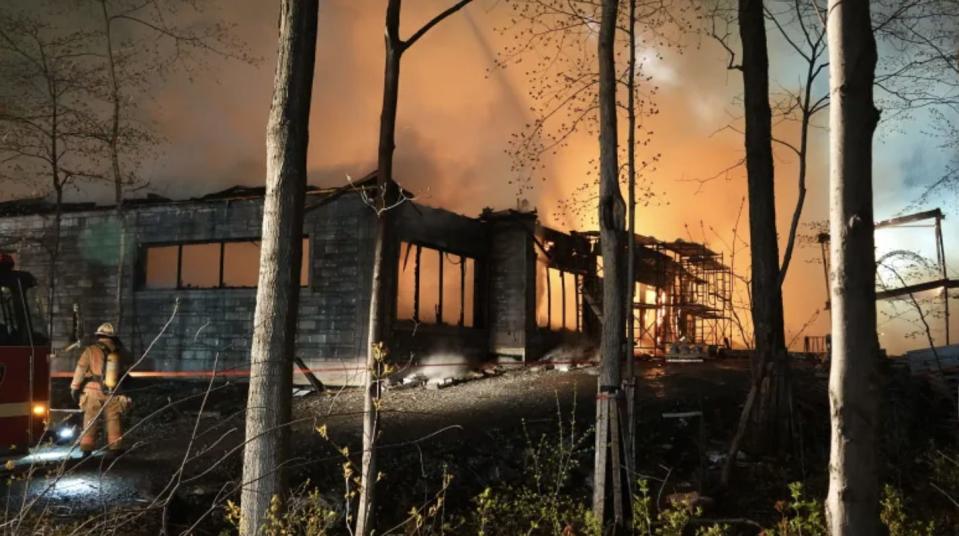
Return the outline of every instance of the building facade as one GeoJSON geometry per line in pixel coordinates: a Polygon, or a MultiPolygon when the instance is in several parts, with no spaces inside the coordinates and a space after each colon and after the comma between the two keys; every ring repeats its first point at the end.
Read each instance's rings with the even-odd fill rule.
{"type": "MultiPolygon", "coordinates": [[[[155,197],[127,202],[121,216],[112,208],[88,204],[64,206],[60,228],[59,253],[54,257],[55,219],[51,206],[37,202],[0,203],[0,249],[14,255],[20,268],[33,274],[40,283],[41,310],[50,321],[54,348],[64,348],[105,321],[119,322],[119,335],[137,358],[143,356],[136,369],[143,376],[198,378],[216,375],[243,377],[247,373],[254,314],[264,191],[240,187],[181,202],[155,197]]],[[[387,345],[394,363],[407,364],[442,361],[472,366],[489,359],[535,360],[563,344],[586,344],[596,320],[583,305],[582,290],[595,275],[593,245],[583,237],[542,227],[533,213],[488,211],[476,219],[409,201],[395,208],[393,239],[386,249],[390,262],[386,282],[392,301],[387,345]]],[[[307,196],[303,233],[304,249],[296,353],[326,384],[358,384],[366,352],[375,222],[363,184],[344,189],[310,191],[307,196]]],[[[72,370],[74,355],[57,351],[52,365],[56,372],[72,370]]],[[[297,372],[294,379],[301,384],[306,378],[297,372]]]]}

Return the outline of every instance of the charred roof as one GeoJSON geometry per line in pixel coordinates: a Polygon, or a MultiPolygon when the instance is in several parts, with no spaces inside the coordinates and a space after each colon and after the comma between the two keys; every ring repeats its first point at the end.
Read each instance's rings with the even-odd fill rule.
{"type": "MultiPolygon", "coordinates": [[[[143,197],[127,198],[122,201],[125,207],[139,207],[172,204],[199,203],[260,199],[264,197],[266,189],[262,186],[253,187],[236,185],[223,190],[196,197],[181,199],[173,199],[150,192],[143,197]]],[[[54,214],[57,209],[56,203],[42,197],[33,197],[0,202],[0,217],[4,217],[54,214]]],[[[354,191],[367,191],[376,188],[377,173],[373,171],[360,179],[343,186],[332,188],[324,188],[308,185],[306,191],[309,199],[327,199],[354,191]]],[[[71,203],[61,203],[60,210],[65,213],[114,210],[116,205],[90,202],[71,203]]],[[[404,189],[406,196],[412,198],[414,195],[404,189]]]]}

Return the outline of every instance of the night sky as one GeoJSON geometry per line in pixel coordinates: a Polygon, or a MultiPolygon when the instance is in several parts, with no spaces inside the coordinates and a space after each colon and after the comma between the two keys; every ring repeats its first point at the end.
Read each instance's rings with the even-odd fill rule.
{"type": "MultiPolygon", "coordinates": [[[[511,38],[491,29],[508,24],[510,8],[501,0],[478,0],[436,28],[404,55],[397,138],[396,180],[420,196],[419,201],[474,216],[484,207],[505,208],[517,206],[516,188],[507,182],[511,175],[505,140],[530,120],[528,88],[522,65],[492,70],[494,57],[511,38]]],[[[180,198],[222,189],[236,184],[259,185],[263,182],[265,125],[270,100],[275,53],[277,2],[262,0],[219,0],[205,15],[236,23],[235,33],[261,61],[253,65],[212,56],[193,74],[176,73],[153,87],[153,100],[141,105],[164,139],[156,155],[144,162],[140,172],[157,194],[180,198]]],[[[711,176],[742,158],[742,136],[721,128],[740,115],[736,98],[741,92],[741,73],[726,69],[727,59],[721,47],[699,35],[688,35],[681,50],[667,50],[660,61],[643,49],[647,72],[661,89],[656,100],[662,113],[647,123],[654,132],[649,151],[662,153],[662,162],[648,179],[657,196],[651,206],[638,209],[638,232],[662,238],[704,240],[715,249],[728,251],[746,183],[743,168],[702,186],[693,179],[711,176]]],[[[370,0],[321,0],[309,159],[310,183],[327,186],[346,184],[346,176],[361,177],[374,168],[383,71],[382,30],[385,2],[370,0]]],[[[881,123],[875,147],[875,203],[877,219],[896,215],[943,173],[956,155],[925,134],[930,124],[928,111],[881,123]]],[[[599,143],[592,136],[580,135],[548,162],[549,179],[523,195],[548,223],[567,230],[590,225],[573,217],[554,214],[557,202],[567,198],[588,176],[599,143]]],[[[787,341],[823,307],[826,296],[817,246],[798,249],[785,285],[787,341]]],[[[826,113],[822,113],[813,135],[804,223],[825,220],[827,205],[826,113]]],[[[780,235],[784,237],[796,195],[796,158],[777,147],[776,169],[780,235]]],[[[770,33],[772,87],[796,87],[800,66],[781,41],[770,33]]],[[[878,253],[907,246],[932,255],[932,230],[911,229],[877,234],[878,253]]],[[[449,4],[449,0],[409,0],[403,4],[403,35],[407,35],[449,4]]],[[[946,246],[954,275],[959,262],[959,225],[956,198],[941,197],[935,201],[946,211],[946,246]]],[[[902,341],[902,332],[914,327],[884,322],[880,315],[881,342],[894,352],[924,344],[921,340],[902,341]]],[[[88,187],[71,198],[109,201],[109,192],[88,187]]],[[[823,311],[805,333],[818,336],[828,330],[828,315],[823,311]]],[[[736,269],[745,274],[749,263],[741,248],[736,269]]],[[[795,129],[786,124],[777,134],[795,137],[795,129]]],[[[748,232],[744,214],[740,232],[748,232]]]]}

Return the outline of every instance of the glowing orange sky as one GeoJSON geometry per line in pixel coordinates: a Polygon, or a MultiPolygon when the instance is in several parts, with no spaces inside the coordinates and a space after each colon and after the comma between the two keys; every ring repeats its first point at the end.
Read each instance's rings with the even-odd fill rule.
{"type": "MultiPolygon", "coordinates": [[[[490,29],[508,19],[508,9],[501,1],[479,0],[438,27],[404,55],[397,138],[396,178],[425,202],[474,216],[485,206],[500,208],[516,206],[515,189],[508,185],[510,161],[504,153],[507,138],[528,120],[528,98],[521,69],[487,72],[504,38],[490,29]]],[[[694,36],[684,54],[669,53],[653,72],[661,89],[658,103],[662,112],[651,124],[655,132],[651,149],[664,155],[652,179],[654,190],[662,193],[654,206],[639,209],[638,232],[666,239],[683,238],[706,242],[716,250],[727,250],[746,185],[742,169],[704,185],[691,180],[712,175],[742,158],[742,138],[733,132],[715,132],[738,114],[733,100],[740,91],[739,72],[727,71],[725,53],[710,42],[696,48],[694,36]]],[[[179,198],[239,184],[261,184],[264,167],[264,132],[271,91],[276,32],[276,2],[222,0],[223,14],[237,25],[237,33],[264,62],[253,66],[215,60],[194,83],[175,77],[159,90],[154,116],[168,142],[161,156],[142,170],[158,193],[179,198]]],[[[382,31],[383,1],[323,0],[321,8],[309,157],[310,182],[323,185],[345,184],[346,176],[360,177],[374,168],[383,71],[382,31]]],[[[552,209],[584,181],[597,147],[596,139],[577,135],[568,148],[549,161],[551,181],[539,185],[529,198],[548,223],[567,229],[577,222],[557,221],[552,209]]],[[[787,341],[821,308],[826,298],[817,248],[798,249],[785,285],[787,341]]],[[[805,221],[825,220],[827,203],[824,135],[818,131],[813,140],[805,221]]],[[[780,235],[784,237],[795,198],[795,158],[777,151],[777,196],[780,235]]],[[[404,4],[403,29],[406,35],[450,3],[444,0],[409,0],[404,4]]],[[[877,173],[877,217],[887,216],[904,201],[884,195],[905,180],[885,166],[877,173]]],[[[824,312],[807,328],[807,334],[821,335],[829,330],[824,312]]],[[[901,344],[896,329],[882,341],[897,352],[916,343],[901,344]]],[[[748,259],[741,253],[736,270],[748,274],[748,259]]],[[[740,232],[749,232],[744,212],[740,232]]]]}

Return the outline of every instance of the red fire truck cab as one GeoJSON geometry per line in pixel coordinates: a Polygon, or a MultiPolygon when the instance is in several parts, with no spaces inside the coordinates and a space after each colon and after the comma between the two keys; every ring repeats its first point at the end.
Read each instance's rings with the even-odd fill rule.
{"type": "Polygon", "coordinates": [[[50,343],[44,334],[42,318],[36,312],[36,281],[29,273],[15,270],[13,258],[0,252],[0,456],[25,451],[40,441],[46,428],[49,416],[50,375],[49,366],[50,343]]]}

